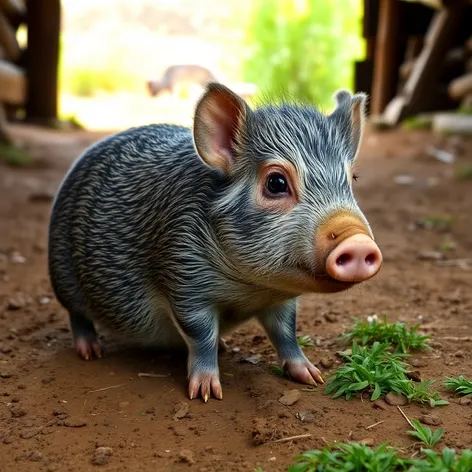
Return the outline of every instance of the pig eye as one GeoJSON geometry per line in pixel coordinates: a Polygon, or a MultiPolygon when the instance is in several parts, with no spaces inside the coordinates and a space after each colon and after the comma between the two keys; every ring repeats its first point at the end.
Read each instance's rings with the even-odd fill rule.
{"type": "Polygon", "coordinates": [[[276,194],[287,193],[289,188],[287,180],[283,174],[277,173],[273,173],[268,176],[266,184],[268,191],[272,194],[276,194]]]}

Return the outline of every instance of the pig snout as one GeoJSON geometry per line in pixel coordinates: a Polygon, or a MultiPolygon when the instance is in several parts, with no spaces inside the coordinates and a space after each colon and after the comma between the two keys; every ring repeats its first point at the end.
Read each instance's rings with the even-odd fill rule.
{"type": "Polygon", "coordinates": [[[359,283],[367,280],[373,277],[380,269],[382,262],[382,254],[376,243],[367,234],[355,234],[340,242],[331,252],[326,260],[326,271],[329,276],[338,281],[352,283],[359,283]]]}

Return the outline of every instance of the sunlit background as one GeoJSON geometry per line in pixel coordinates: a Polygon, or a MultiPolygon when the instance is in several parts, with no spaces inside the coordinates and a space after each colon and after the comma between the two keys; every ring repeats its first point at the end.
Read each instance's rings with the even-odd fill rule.
{"type": "Polygon", "coordinates": [[[146,85],[147,80],[158,80],[168,65],[197,64],[208,68],[220,80],[236,90],[256,85],[258,93],[252,99],[277,97],[282,93],[328,108],[332,107],[331,94],[338,87],[353,88],[353,61],[363,58],[364,50],[361,35],[362,1],[358,0],[299,0],[292,2],[265,0],[204,0],[100,0],[63,0],[60,69],[60,118],[72,118],[91,130],[118,129],[154,122],[190,123],[193,106],[200,91],[182,89],[175,95],[164,94],[158,97],[150,97],[146,85]]]}

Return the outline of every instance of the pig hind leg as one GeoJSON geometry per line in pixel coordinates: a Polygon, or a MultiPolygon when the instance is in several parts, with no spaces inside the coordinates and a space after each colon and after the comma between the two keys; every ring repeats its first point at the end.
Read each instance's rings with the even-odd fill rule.
{"type": "Polygon", "coordinates": [[[98,336],[92,321],[87,318],[82,314],[71,312],[69,312],[71,327],[73,335],[75,348],[80,357],[85,360],[89,360],[95,357],[100,359],[103,355],[102,349],[98,339],[98,336]]]}
{"type": "Polygon", "coordinates": [[[318,383],[323,383],[321,372],[307,359],[298,343],[296,335],[296,301],[291,301],[282,307],[259,316],[259,320],[267,333],[278,354],[279,359],[282,366],[291,379],[307,384],[314,385],[318,383]]]}

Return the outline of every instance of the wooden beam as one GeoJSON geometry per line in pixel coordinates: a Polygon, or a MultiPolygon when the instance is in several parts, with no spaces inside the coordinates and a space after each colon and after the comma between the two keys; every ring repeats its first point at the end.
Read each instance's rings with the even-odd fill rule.
{"type": "Polygon", "coordinates": [[[21,105],[25,103],[26,93],[26,81],[24,73],[20,68],[6,61],[0,60],[0,102],[5,102],[14,105],[21,105]]]}
{"type": "Polygon", "coordinates": [[[0,0],[0,10],[2,10],[8,13],[11,13],[15,15],[24,15],[26,11],[25,8],[24,2],[20,0],[0,0]]]}
{"type": "Polygon", "coordinates": [[[0,45],[3,49],[5,53],[6,58],[12,61],[16,61],[20,56],[20,48],[17,41],[15,32],[4,14],[0,10],[0,45]]]}
{"type": "Polygon", "coordinates": [[[374,65],[374,73],[371,106],[371,111],[373,115],[380,115],[392,97],[395,93],[395,89],[397,73],[397,57],[399,18],[399,4],[397,0],[381,0],[378,21],[378,27],[374,65]]]}
{"type": "Polygon", "coordinates": [[[61,17],[60,0],[28,0],[27,5],[28,46],[26,53],[26,65],[28,81],[28,88],[26,108],[26,120],[47,124],[57,119],[58,71],[60,26],[61,17]]]}

